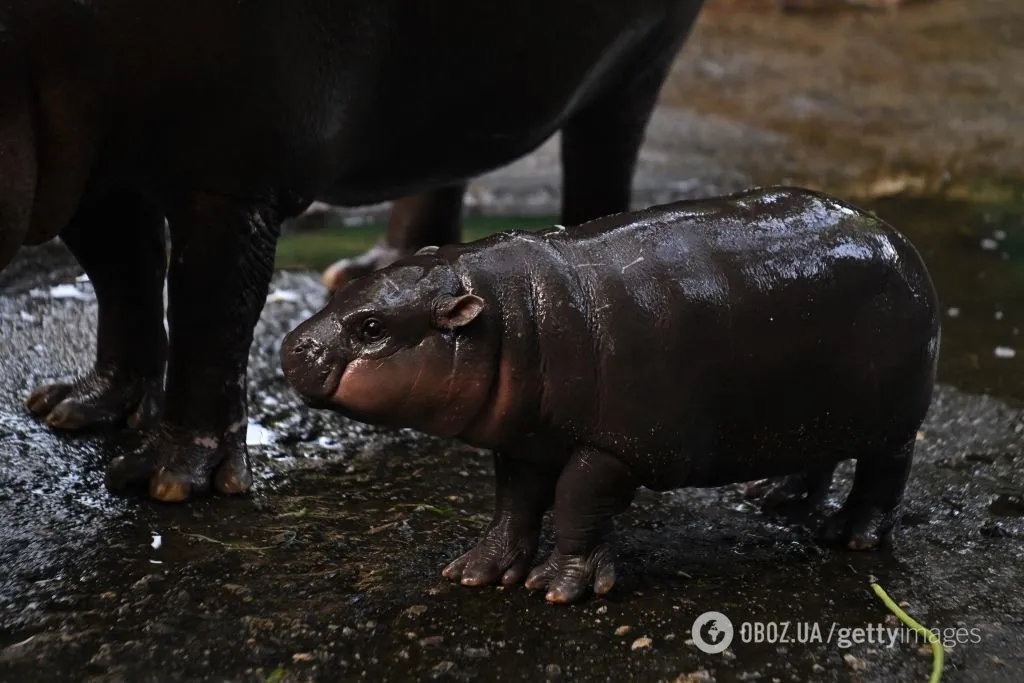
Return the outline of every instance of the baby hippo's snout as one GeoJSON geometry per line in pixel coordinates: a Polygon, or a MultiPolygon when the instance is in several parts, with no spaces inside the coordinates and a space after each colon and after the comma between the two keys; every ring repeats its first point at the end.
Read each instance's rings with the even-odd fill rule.
{"type": "Polygon", "coordinates": [[[325,404],[336,392],[347,361],[341,342],[340,327],[331,315],[322,313],[314,316],[291,331],[283,340],[281,350],[281,363],[286,378],[307,404],[317,407],[325,404]]]}

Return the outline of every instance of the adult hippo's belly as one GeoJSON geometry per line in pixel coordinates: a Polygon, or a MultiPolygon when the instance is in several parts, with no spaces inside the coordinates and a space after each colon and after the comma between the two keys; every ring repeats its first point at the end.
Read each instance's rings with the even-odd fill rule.
{"type": "Polygon", "coordinates": [[[563,131],[564,220],[574,223],[627,209],[635,159],[662,82],[702,3],[698,0],[617,0],[596,4],[582,0],[528,0],[506,3],[291,0],[142,3],[15,0],[0,7],[0,265],[5,266],[19,246],[60,236],[84,268],[98,293],[99,317],[95,366],[78,379],[39,386],[27,399],[27,407],[56,430],[129,426],[147,430],[144,446],[111,462],[106,483],[115,491],[146,483],[153,498],[176,502],[211,488],[227,493],[247,491],[252,480],[245,447],[247,354],[272,273],[274,251],[281,221],[299,215],[315,200],[354,205],[401,197],[391,223],[395,231],[432,242],[457,223],[463,182],[529,152],[557,130],[563,131]],[[162,287],[169,278],[169,338],[165,332],[162,287]],[[170,225],[171,259],[166,259],[164,220],[170,225]]]}

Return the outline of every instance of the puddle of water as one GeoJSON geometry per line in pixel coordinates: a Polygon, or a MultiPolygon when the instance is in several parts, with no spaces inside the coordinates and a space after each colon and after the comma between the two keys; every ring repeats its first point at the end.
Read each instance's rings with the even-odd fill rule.
{"type": "Polygon", "coordinates": [[[938,379],[973,393],[983,393],[1024,402],[1024,250],[1024,194],[1020,203],[1000,205],[933,199],[894,198],[876,201],[865,205],[910,237],[921,253],[933,277],[944,313],[938,379]]]}

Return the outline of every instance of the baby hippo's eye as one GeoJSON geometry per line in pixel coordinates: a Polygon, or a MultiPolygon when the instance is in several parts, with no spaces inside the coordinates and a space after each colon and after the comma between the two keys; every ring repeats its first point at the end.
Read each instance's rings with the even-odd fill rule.
{"type": "Polygon", "coordinates": [[[373,342],[378,341],[385,336],[385,328],[382,322],[375,318],[368,318],[362,322],[360,329],[360,336],[364,342],[373,342]]]}

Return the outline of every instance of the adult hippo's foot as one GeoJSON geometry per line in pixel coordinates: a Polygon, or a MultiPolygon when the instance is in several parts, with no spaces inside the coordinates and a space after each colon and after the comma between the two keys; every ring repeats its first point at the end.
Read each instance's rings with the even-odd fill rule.
{"type": "Polygon", "coordinates": [[[148,484],[149,497],[164,502],[179,502],[209,492],[212,487],[217,493],[232,494],[244,493],[251,487],[252,476],[244,440],[245,424],[220,437],[212,435],[202,436],[167,424],[163,424],[148,436],[143,445],[132,452],[116,457],[108,466],[106,482],[108,489],[114,492],[125,492],[135,487],[148,484]]]}
{"type": "Polygon", "coordinates": [[[119,493],[146,481],[151,498],[169,502],[182,501],[213,490],[223,493],[242,493],[250,489],[252,478],[244,440],[247,426],[246,369],[253,331],[264,304],[273,270],[273,258],[279,227],[277,212],[232,198],[203,194],[186,197],[169,212],[172,241],[172,256],[168,281],[170,336],[164,413],[160,426],[145,438],[141,447],[112,461],[107,472],[107,487],[119,493]]]}
{"type": "Polygon", "coordinates": [[[557,468],[546,467],[495,452],[494,459],[496,486],[496,499],[494,516],[486,532],[476,546],[449,564],[441,573],[444,577],[467,586],[491,585],[498,583],[506,586],[519,582],[526,574],[536,552],[544,513],[552,503],[559,472],[557,468]]]}
{"type": "Polygon", "coordinates": [[[337,291],[353,280],[384,267],[402,258],[412,255],[422,247],[458,242],[461,232],[461,217],[466,184],[461,183],[405,197],[395,201],[391,210],[386,236],[364,254],[335,262],[324,271],[322,280],[329,293],[337,291]]]}
{"type": "Polygon", "coordinates": [[[606,594],[615,584],[615,555],[612,544],[614,516],[626,510],[631,503],[637,488],[633,475],[625,464],[606,452],[587,447],[576,452],[560,474],[556,490],[554,523],[556,538],[555,548],[546,561],[531,572],[524,585],[531,590],[546,590],[547,602],[564,604],[579,601],[592,585],[596,594],[606,594]]]}
{"type": "Polygon", "coordinates": [[[330,295],[344,287],[347,283],[371,273],[415,252],[408,249],[395,247],[389,245],[386,238],[382,238],[367,251],[355,257],[342,259],[330,265],[323,273],[321,280],[330,295]]]}
{"type": "Polygon", "coordinates": [[[95,427],[114,427],[126,423],[128,427],[135,429],[150,427],[159,416],[162,400],[162,378],[145,378],[111,369],[94,370],[72,381],[40,385],[26,399],[26,408],[54,429],[72,431],[95,427]]]}
{"type": "Polygon", "coordinates": [[[166,269],[166,251],[163,213],[153,203],[136,193],[114,192],[81,207],[73,219],[61,234],[61,238],[86,272],[96,293],[99,308],[95,366],[93,370],[74,380],[40,385],[27,398],[26,407],[54,429],[71,430],[128,425],[141,428],[152,425],[161,408],[163,376],[167,342],[163,319],[163,286],[166,269]]]}

